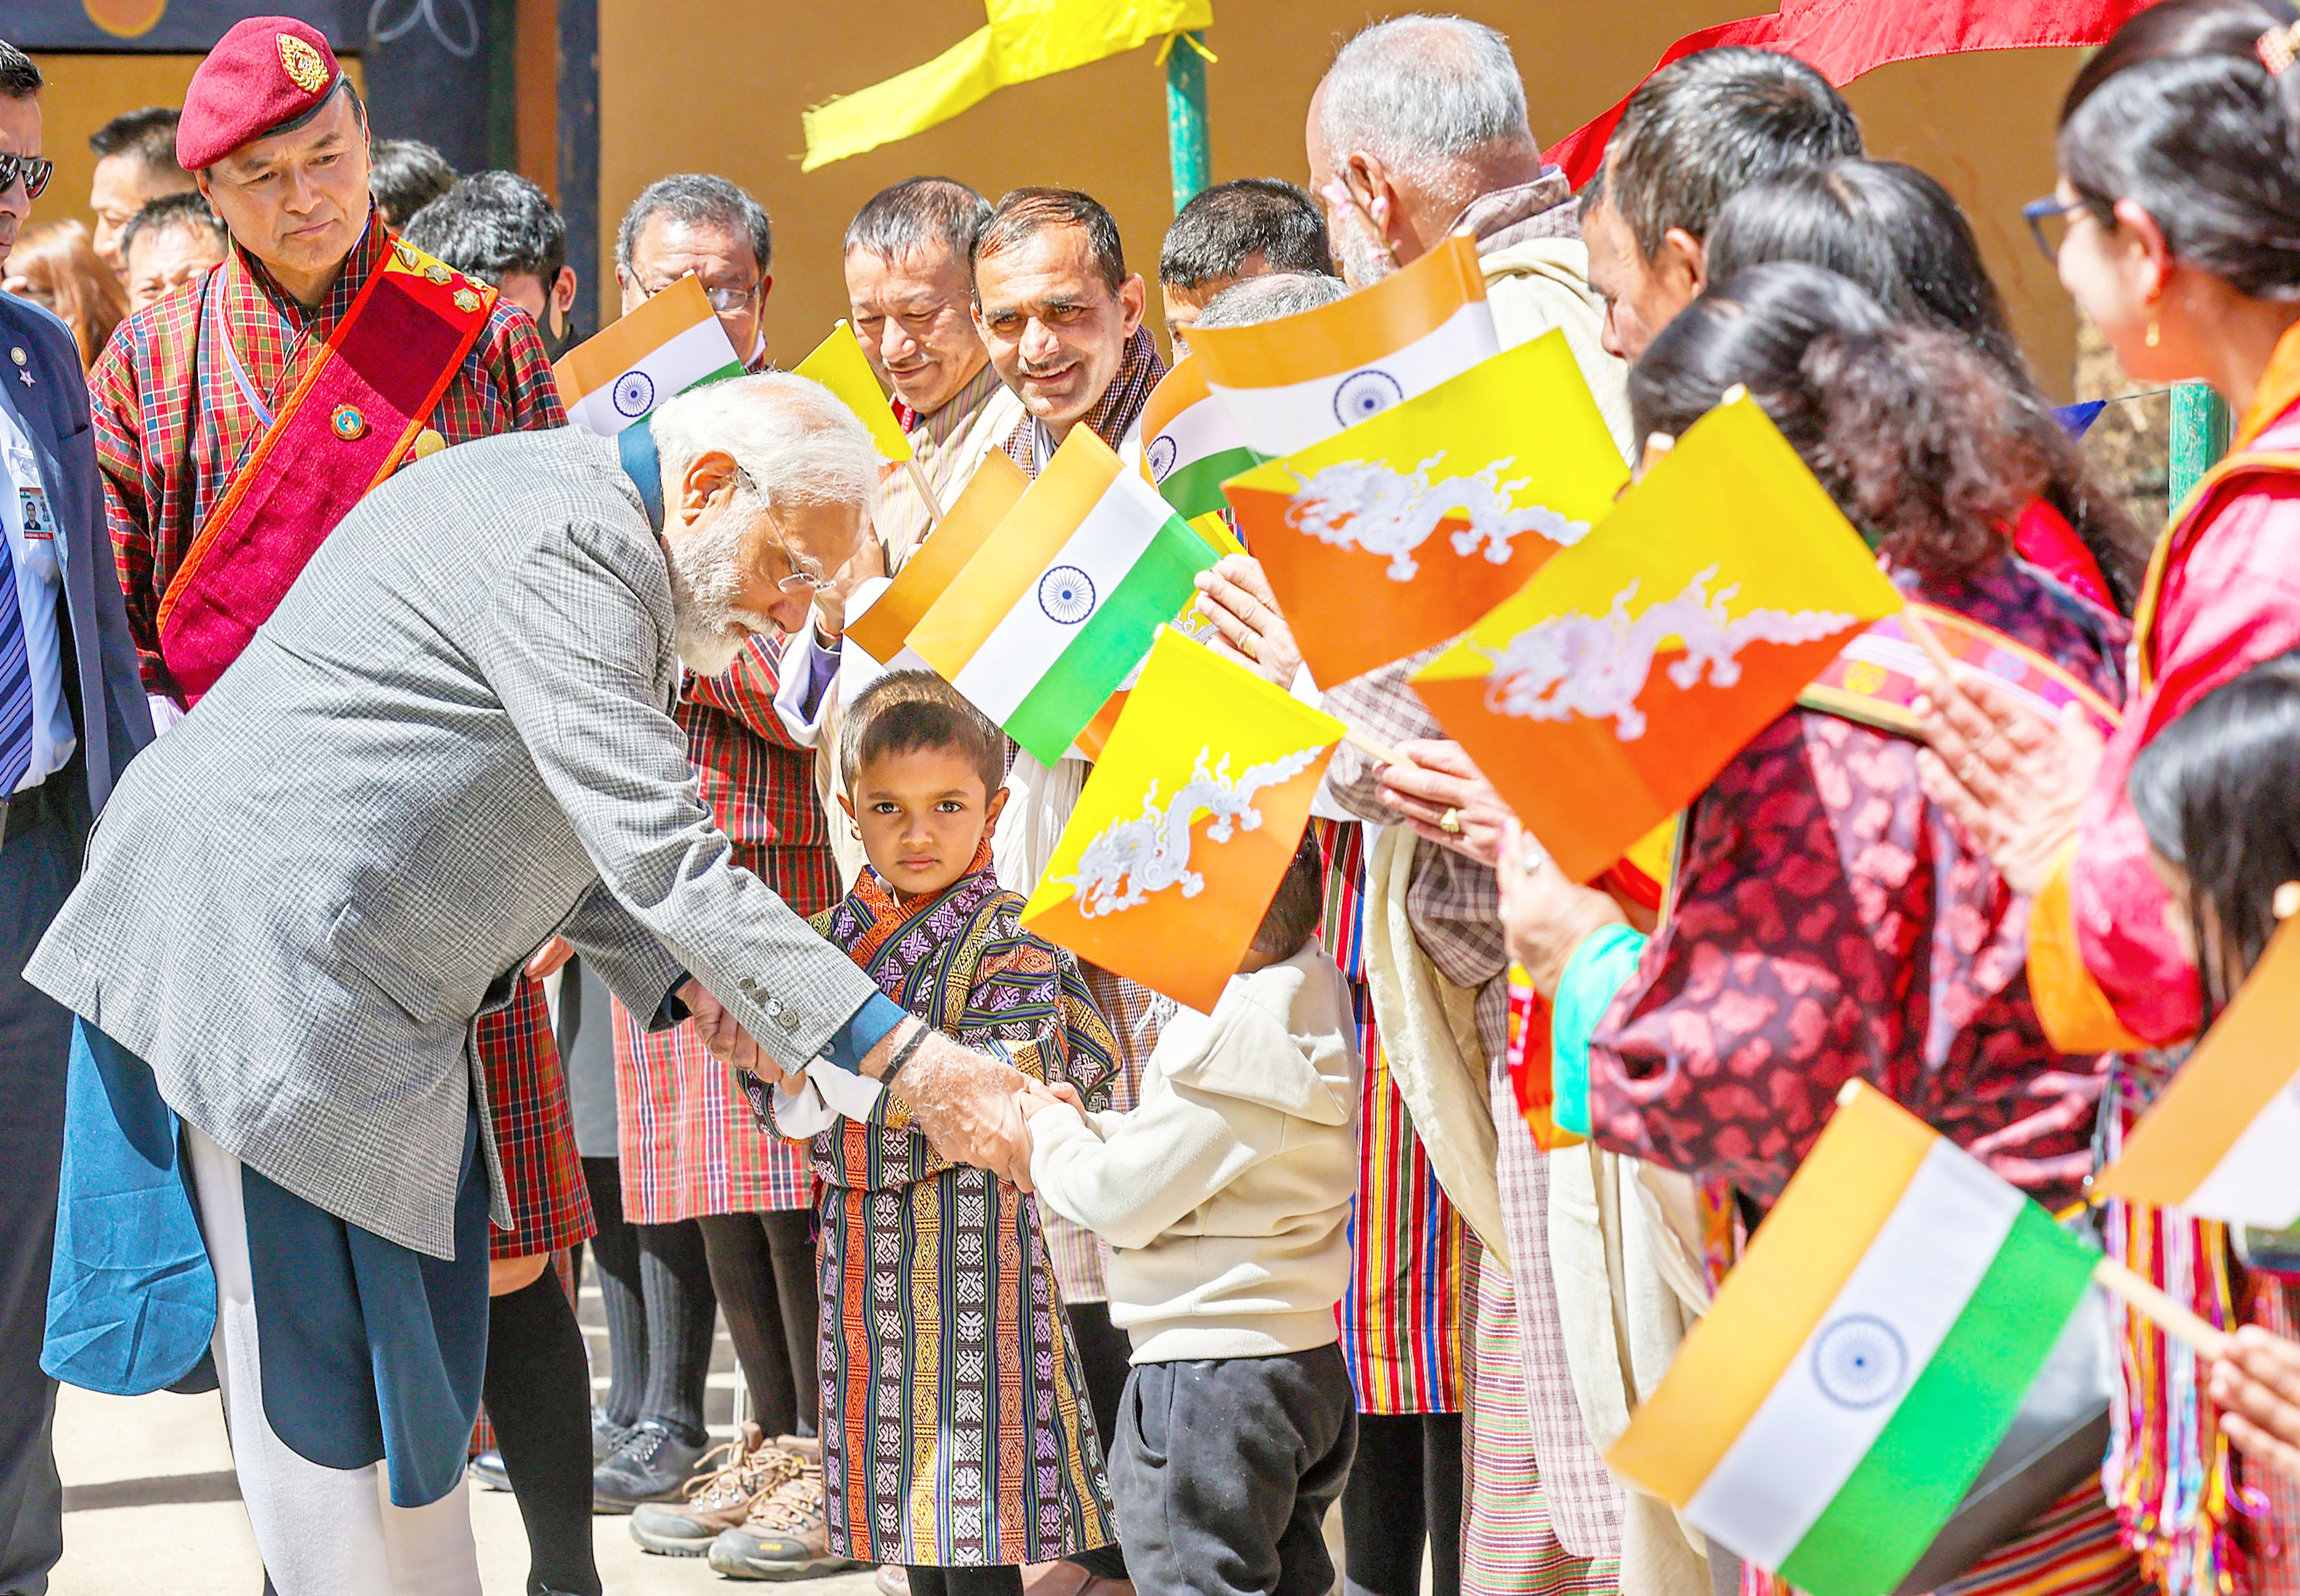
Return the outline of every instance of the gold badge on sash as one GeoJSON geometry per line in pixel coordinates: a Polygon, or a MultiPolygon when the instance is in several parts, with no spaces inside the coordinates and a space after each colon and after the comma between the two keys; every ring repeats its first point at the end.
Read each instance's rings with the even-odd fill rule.
{"type": "Polygon", "coordinates": [[[367,420],[359,409],[350,404],[344,404],[336,408],[330,417],[330,428],[336,436],[346,442],[355,441],[366,436],[370,428],[367,420]]]}

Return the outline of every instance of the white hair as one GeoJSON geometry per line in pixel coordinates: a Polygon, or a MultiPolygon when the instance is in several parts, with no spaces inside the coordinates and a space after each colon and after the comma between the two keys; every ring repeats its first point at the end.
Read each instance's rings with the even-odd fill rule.
{"type": "Polygon", "coordinates": [[[1427,188],[1446,189],[1452,170],[1496,146],[1532,144],[1523,83],[1504,35],[1488,26],[1454,15],[1411,14],[1370,25],[1345,44],[1323,80],[1318,127],[1330,159],[1338,163],[1354,154],[1371,154],[1427,188]]]}
{"type": "Polygon", "coordinates": [[[649,422],[660,456],[666,503],[675,503],[688,472],[696,459],[715,450],[729,454],[770,506],[779,503],[851,503],[869,513],[879,474],[879,455],[863,424],[824,387],[808,378],[780,372],[762,372],[718,381],[679,395],[654,409],[649,422]]]}
{"type": "Polygon", "coordinates": [[[776,503],[851,505],[868,522],[879,473],[879,454],[863,423],[822,385],[788,373],[766,372],[727,379],[681,394],[655,409],[649,421],[660,457],[665,503],[677,503],[687,475],[697,458],[717,450],[733,458],[740,473],[729,508],[701,528],[672,541],[667,552],[678,653],[689,669],[707,677],[726,670],[749,635],[774,630],[772,618],[740,608],[746,536],[776,503]]]}
{"type": "Polygon", "coordinates": [[[1250,326],[1315,309],[1346,297],[1348,290],[1339,279],[1321,274],[1274,273],[1246,278],[1219,293],[1204,306],[1192,329],[1250,326]]]}

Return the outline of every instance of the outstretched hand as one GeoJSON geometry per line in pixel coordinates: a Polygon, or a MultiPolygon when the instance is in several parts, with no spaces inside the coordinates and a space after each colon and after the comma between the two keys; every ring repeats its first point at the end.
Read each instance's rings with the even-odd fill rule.
{"type": "MultiPolygon", "coordinates": [[[[1029,1166],[1031,1142],[1023,1109],[1031,1079],[1008,1063],[970,1051],[938,1031],[929,1030],[887,1088],[910,1110],[913,1123],[938,1153],[954,1162],[982,1168],[1025,1191],[1030,1190],[1029,1166]]],[[[913,1019],[888,1035],[864,1061],[864,1073],[878,1076],[896,1049],[906,1044],[921,1023],[913,1019]]]]}
{"type": "Polygon", "coordinates": [[[2016,892],[2033,896],[2071,837],[2104,756],[2104,744],[2077,706],[2071,704],[2056,725],[1984,671],[1959,664],[1951,680],[1934,675],[1924,683],[1916,707],[1929,746],[1916,755],[1920,781],[1928,796],[1958,821],[2016,892]]]}
{"type": "Polygon", "coordinates": [[[770,1085],[796,1088],[802,1075],[787,1071],[698,981],[689,978],[674,993],[686,1005],[699,1040],[715,1058],[735,1068],[748,1071],[770,1085]]]}

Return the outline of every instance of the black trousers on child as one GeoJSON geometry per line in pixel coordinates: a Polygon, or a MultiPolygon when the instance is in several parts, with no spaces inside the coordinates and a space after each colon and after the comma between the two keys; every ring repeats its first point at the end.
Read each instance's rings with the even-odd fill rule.
{"type": "Polygon", "coordinates": [[[1327,1596],[1335,1577],[1321,1531],[1324,1516],[1344,1489],[1356,1443],[1355,1399],[1339,1349],[1330,1344],[1304,1352],[1269,1357],[1137,1364],[1129,1377],[1112,1451],[1110,1473],[1129,1575],[1141,1596],[1327,1596]]]}

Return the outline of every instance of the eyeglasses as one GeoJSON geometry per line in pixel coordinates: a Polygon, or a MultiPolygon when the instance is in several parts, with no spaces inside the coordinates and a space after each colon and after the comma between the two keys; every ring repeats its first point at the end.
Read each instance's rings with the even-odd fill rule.
{"type": "Polygon", "coordinates": [[[2023,206],[2022,214],[2036,244],[2045,257],[2057,266],[2061,247],[2066,237],[2071,217],[2077,212],[2088,212],[2106,223],[2113,214],[2098,201],[2083,196],[2063,203],[2055,195],[2033,201],[2023,206]]]}
{"type": "Polygon", "coordinates": [[[28,199],[37,199],[46,189],[54,176],[54,162],[45,158],[0,153],[0,195],[5,195],[21,179],[24,184],[28,199]]]}
{"type": "MultiPolygon", "coordinates": [[[[759,292],[758,285],[754,285],[749,288],[740,289],[730,287],[705,288],[705,297],[716,314],[722,315],[731,314],[746,306],[755,299],[759,292]]],[[[650,299],[668,290],[674,283],[652,285],[640,281],[642,293],[650,299]]]]}
{"type": "Polygon", "coordinates": [[[742,487],[758,500],[761,510],[775,539],[774,549],[791,568],[791,573],[777,581],[777,589],[787,594],[812,595],[830,589],[834,584],[829,578],[814,574],[802,565],[800,556],[794,552],[791,540],[774,514],[764,495],[758,492],[755,484],[745,470],[738,466],[734,473],[742,487]]]}

